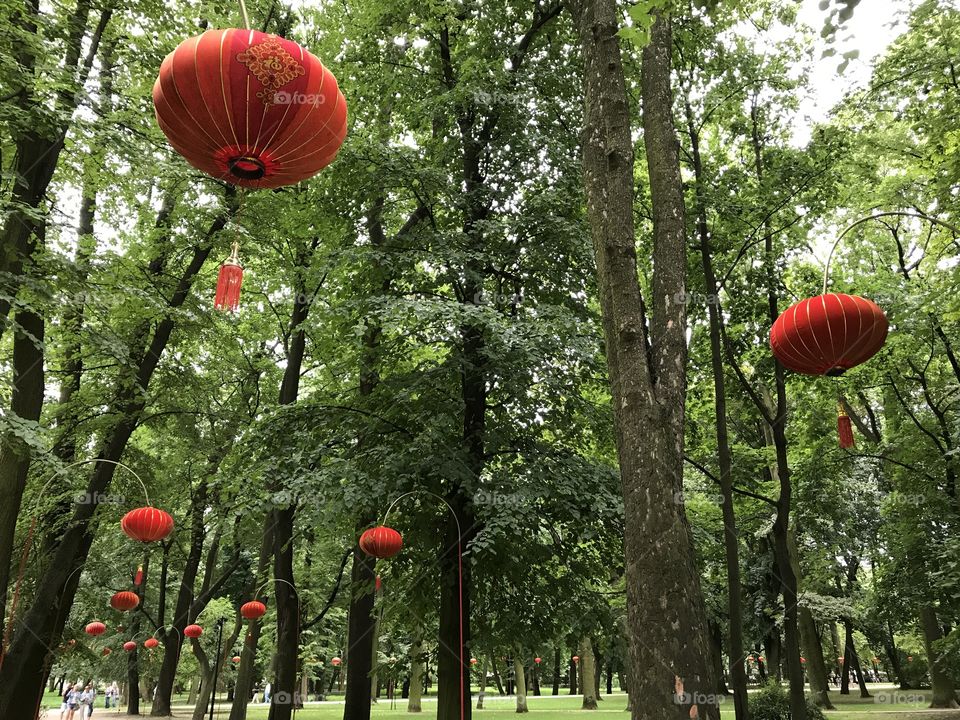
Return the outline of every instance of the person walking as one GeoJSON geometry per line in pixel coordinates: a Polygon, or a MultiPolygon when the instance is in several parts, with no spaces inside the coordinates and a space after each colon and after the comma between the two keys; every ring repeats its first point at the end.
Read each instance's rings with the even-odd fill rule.
{"type": "Polygon", "coordinates": [[[71,685],[69,690],[65,696],[67,707],[67,713],[64,720],[74,720],[75,714],[80,707],[80,695],[79,684],[75,685],[71,685]]]}
{"type": "Polygon", "coordinates": [[[60,710],[60,720],[64,720],[65,715],[69,709],[69,702],[68,698],[73,688],[73,683],[67,683],[67,684],[62,695],[62,700],[60,710]]]}
{"type": "Polygon", "coordinates": [[[96,693],[91,684],[88,683],[84,689],[80,696],[80,705],[83,710],[82,715],[82,720],[86,720],[91,717],[95,700],[96,693]]]}

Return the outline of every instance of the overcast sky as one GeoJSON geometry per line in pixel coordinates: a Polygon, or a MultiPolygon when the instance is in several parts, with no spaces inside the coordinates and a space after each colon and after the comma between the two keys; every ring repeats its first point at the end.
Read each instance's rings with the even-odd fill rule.
{"type": "MultiPolygon", "coordinates": [[[[852,88],[865,86],[869,80],[872,63],[905,28],[904,21],[911,3],[904,0],[862,0],[855,10],[852,18],[838,35],[836,45],[837,55],[829,58],[818,59],[824,43],[818,48],[817,59],[811,78],[812,98],[803,105],[803,113],[809,120],[805,127],[799,127],[794,141],[802,145],[809,137],[809,124],[824,120],[830,109],[852,88]],[[839,76],[836,71],[842,53],[857,48],[860,52],[859,58],[851,62],[843,74],[839,76]]],[[[825,18],[825,12],[819,9],[819,0],[803,0],[799,20],[817,30],[818,38],[825,18]]]]}

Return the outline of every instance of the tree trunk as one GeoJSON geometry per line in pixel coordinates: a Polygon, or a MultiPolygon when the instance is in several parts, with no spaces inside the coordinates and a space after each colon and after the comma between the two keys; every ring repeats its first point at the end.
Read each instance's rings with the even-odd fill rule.
{"type": "MultiPolygon", "coordinates": [[[[441,589],[439,623],[439,640],[437,670],[437,688],[438,720],[469,720],[472,712],[470,681],[470,664],[466,662],[470,640],[471,575],[469,562],[462,563],[462,606],[460,600],[460,561],[457,555],[458,545],[458,525],[451,516],[447,522],[445,536],[439,560],[441,571],[441,589]]],[[[473,450],[474,460],[482,456],[482,434],[483,420],[476,415],[485,412],[485,391],[479,391],[472,381],[465,380],[465,405],[468,409],[465,421],[465,441],[473,450]]],[[[476,531],[476,522],[463,494],[459,492],[448,499],[459,520],[459,527],[465,529],[462,543],[465,547],[476,531]]],[[[475,465],[471,469],[480,477],[480,468],[475,465]]],[[[469,375],[474,371],[463,371],[469,375]]]]}
{"type": "MultiPolygon", "coordinates": [[[[140,715],[140,680],[138,656],[139,650],[139,642],[138,647],[127,654],[126,663],[128,693],[126,698],[127,710],[127,715],[140,715]]],[[[135,591],[140,601],[140,606],[142,606],[149,573],[149,562],[150,556],[149,549],[145,549],[142,565],[142,581],[140,585],[135,587],[135,591]]],[[[129,629],[129,636],[132,641],[139,635],[142,614],[138,612],[133,615],[129,629]]]]}
{"type": "Polygon", "coordinates": [[[810,609],[804,606],[800,606],[798,615],[800,632],[803,642],[803,648],[807,662],[805,667],[810,685],[811,697],[815,705],[822,708],[833,710],[834,707],[829,697],[829,686],[828,675],[819,638],[816,629],[816,624],[810,609]]]}
{"type": "Polygon", "coordinates": [[[559,647],[556,647],[554,654],[554,673],[552,691],[551,695],[558,695],[559,693],[561,677],[561,652],[559,647]]]}
{"type": "MultiPolygon", "coordinates": [[[[375,574],[373,561],[357,545],[354,549],[351,577],[352,597],[348,617],[347,652],[344,659],[347,671],[343,720],[369,720],[371,688],[370,671],[372,667],[372,636],[375,622],[374,611],[374,600],[375,574]]],[[[371,523],[361,521],[357,528],[357,537],[371,523]]]]}
{"type": "Polygon", "coordinates": [[[423,683],[423,663],[422,659],[423,651],[423,644],[418,636],[412,644],[410,650],[411,667],[410,674],[409,694],[408,698],[407,711],[411,713],[418,713],[422,711],[421,702],[423,683]]]}
{"type": "Polygon", "coordinates": [[[597,710],[596,664],[591,641],[589,637],[585,637],[581,642],[580,649],[580,666],[582,670],[582,699],[581,710],[597,710]]]}
{"type": "Polygon", "coordinates": [[[481,669],[479,681],[479,689],[478,698],[476,706],[476,709],[483,709],[483,701],[486,693],[487,683],[487,678],[488,656],[485,655],[481,665],[481,669]]]}
{"type": "Polygon", "coordinates": [[[571,695],[578,695],[578,674],[578,663],[573,661],[572,658],[568,661],[569,693],[571,695]]]}
{"type": "Polygon", "coordinates": [[[634,224],[634,167],[629,108],[618,40],[619,12],[613,0],[577,0],[570,5],[578,29],[584,61],[585,126],[583,137],[584,179],[596,260],[624,502],[628,636],[631,660],[630,690],[643,700],[631,709],[635,720],[690,718],[696,703],[701,718],[718,718],[718,707],[708,702],[714,687],[706,639],[706,618],[682,496],[686,355],[686,312],[684,303],[686,264],[684,206],[670,84],[672,42],[669,16],[657,13],[651,28],[651,40],[642,54],[643,126],[653,213],[652,315],[648,331],[647,310],[639,287],[634,224]]]}
{"type": "Polygon", "coordinates": [[[526,681],[523,662],[521,653],[518,650],[513,662],[516,691],[516,713],[525,713],[529,712],[527,702],[526,681]]]}
{"type": "Polygon", "coordinates": [[[931,708],[947,708],[954,709],[958,708],[957,695],[954,683],[947,663],[934,648],[934,644],[943,637],[935,609],[930,605],[925,605],[920,608],[920,623],[923,636],[925,649],[929,663],[929,671],[932,687],[931,708]]]}

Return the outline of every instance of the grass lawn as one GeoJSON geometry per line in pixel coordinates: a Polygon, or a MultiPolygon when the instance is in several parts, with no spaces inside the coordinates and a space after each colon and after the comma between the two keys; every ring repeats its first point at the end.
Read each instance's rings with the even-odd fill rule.
{"type": "MultiPolygon", "coordinates": [[[[831,699],[838,709],[826,712],[829,720],[960,720],[960,711],[937,711],[927,709],[930,691],[915,690],[900,691],[890,685],[871,685],[870,689],[874,699],[861,699],[856,691],[851,696],[842,696],[837,692],[831,692],[831,699]]],[[[549,720],[559,717],[581,715],[628,718],[629,714],[625,712],[626,696],[620,693],[604,697],[597,712],[580,711],[581,697],[557,696],[528,697],[529,713],[523,717],[527,720],[549,720]]],[[[397,698],[395,708],[391,709],[389,700],[383,699],[373,707],[372,717],[384,720],[417,717],[430,720],[436,718],[436,706],[434,698],[426,698],[423,703],[423,712],[418,716],[406,713],[406,701],[397,698]]],[[[486,697],[484,711],[474,711],[474,717],[505,720],[515,716],[515,698],[494,696],[486,697]]],[[[296,713],[296,718],[304,720],[342,720],[343,703],[331,702],[320,704],[311,704],[296,713]]],[[[264,720],[268,713],[268,706],[251,704],[248,709],[249,720],[264,720]]],[[[99,701],[93,718],[127,717],[113,710],[105,711],[99,701]]],[[[725,720],[733,720],[733,703],[728,703],[720,709],[725,720]]],[[[230,707],[225,703],[218,705],[214,717],[226,718],[230,707]]],[[[175,718],[190,717],[191,711],[182,705],[174,709],[175,718]]],[[[47,713],[46,718],[57,718],[58,710],[47,713]]],[[[148,716],[149,705],[142,709],[148,716]]]]}

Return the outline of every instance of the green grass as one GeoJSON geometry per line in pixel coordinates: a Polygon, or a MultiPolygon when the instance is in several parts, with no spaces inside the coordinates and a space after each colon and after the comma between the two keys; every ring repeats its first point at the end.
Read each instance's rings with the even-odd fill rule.
{"type": "MultiPolygon", "coordinates": [[[[855,688],[850,696],[842,696],[834,690],[830,695],[837,710],[827,712],[827,720],[960,720],[960,711],[928,711],[930,690],[900,691],[889,685],[870,686],[873,699],[861,699],[855,688]]],[[[549,696],[528,696],[529,713],[524,716],[524,720],[550,720],[560,717],[577,715],[628,718],[625,694],[605,695],[597,712],[581,711],[581,697],[562,694],[556,698],[549,696]]],[[[424,698],[422,714],[412,715],[406,712],[406,700],[397,698],[394,709],[388,699],[382,698],[373,708],[371,717],[384,720],[417,717],[427,720],[434,720],[436,716],[435,698],[424,698]]],[[[515,717],[515,698],[489,695],[485,699],[485,710],[473,712],[475,720],[504,720],[515,717]]],[[[341,720],[343,712],[342,702],[331,702],[320,705],[309,705],[295,715],[300,720],[341,720]]],[[[261,704],[251,704],[248,709],[249,720],[264,720],[268,713],[268,706],[261,704]]],[[[180,718],[190,717],[190,711],[183,707],[184,697],[180,695],[175,701],[175,716],[180,718]]],[[[115,716],[115,711],[104,711],[100,697],[94,717],[104,719],[115,716]]],[[[725,720],[733,720],[732,703],[728,702],[720,708],[725,720]]],[[[216,717],[225,718],[230,707],[224,702],[218,703],[216,717]]],[[[54,695],[48,695],[49,705],[58,708],[60,703],[54,695]]],[[[149,705],[144,705],[142,712],[149,713],[149,705]]],[[[48,718],[56,718],[58,712],[54,711],[48,718]]]]}

